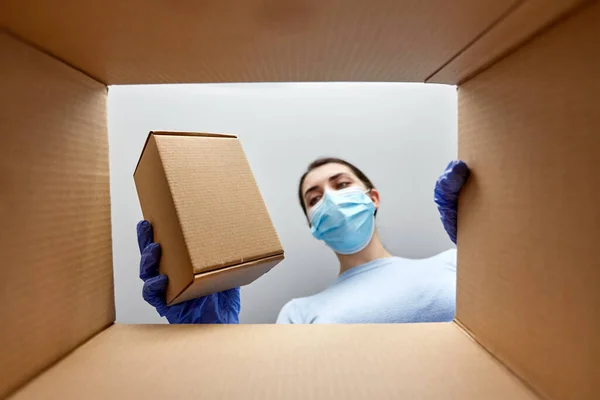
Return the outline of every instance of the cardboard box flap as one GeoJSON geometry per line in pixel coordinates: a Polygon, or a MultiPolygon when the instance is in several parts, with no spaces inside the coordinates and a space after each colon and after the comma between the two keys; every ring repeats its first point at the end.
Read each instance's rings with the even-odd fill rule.
{"type": "Polygon", "coordinates": [[[0,377],[0,399],[27,381],[114,321],[114,305],[111,242],[108,149],[106,123],[106,87],[56,60],[0,32],[0,148],[3,152],[0,158],[0,268],[2,272],[0,287],[0,313],[2,326],[0,330],[0,351],[2,362],[0,377]]]}
{"type": "Polygon", "coordinates": [[[54,0],[2,0],[0,14],[6,27],[18,35],[106,84],[140,84],[163,83],[299,81],[424,81],[514,6],[515,0],[395,0],[338,0],[316,1],[292,0],[149,1],[143,0],[54,0]]]}
{"type": "Polygon", "coordinates": [[[237,399],[349,399],[418,399],[529,400],[537,398],[533,393],[453,324],[372,325],[157,325],[115,325],[86,344],[17,393],[12,400],[33,399],[79,399],[138,398],[164,400],[168,398],[237,399]]]}
{"type": "Polygon", "coordinates": [[[458,225],[458,254],[457,317],[480,343],[545,397],[551,399],[600,399],[600,265],[598,248],[600,241],[600,180],[598,174],[600,163],[600,2],[595,2],[459,87],[459,156],[473,168],[473,175],[461,194],[458,225]]]}
{"type": "Polygon", "coordinates": [[[492,64],[505,54],[520,45],[535,34],[583,4],[587,0],[529,0],[517,2],[511,12],[501,19],[472,44],[458,54],[438,71],[425,81],[432,83],[445,83],[452,82],[457,84],[474,75],[480,70],[492,64]]]}

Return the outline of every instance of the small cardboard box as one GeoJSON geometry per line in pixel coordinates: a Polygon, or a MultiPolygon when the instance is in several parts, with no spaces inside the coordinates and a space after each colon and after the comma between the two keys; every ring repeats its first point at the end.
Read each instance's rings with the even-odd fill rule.
{"type": "Polygon", "coordinates": [[[154,240],[161,245],[160,273],[168,275],[169,279],[166,295],[167,303],[173,304],[250,283],[271,269],[283,259],[283,250],[239,140],[235,135],[170,132],[150,132],[134,174],[135,182],[144,217],[151,222],[154,228],[154,240]]]}

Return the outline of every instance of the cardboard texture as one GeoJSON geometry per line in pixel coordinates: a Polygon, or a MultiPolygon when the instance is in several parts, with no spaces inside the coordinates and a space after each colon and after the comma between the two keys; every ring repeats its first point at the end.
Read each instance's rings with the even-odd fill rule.
{"type": "Polygon", "coordinates": [[[473,76],[480,70],[492,64],[504,54],[516,47],[534,34],[552,23],[558,18],[580,5],[590,1],[580,0],[530,0],[517,2],[514,9],[487,31],[471,45],[461,52],[426,81],[430,83],[461,83],[468,78],[473,76]]]}
{"type": "MultiPolygon", "coordinates": [[[[326,399],[332,398],[497,399],[600,399],[600,267],[595,249],[600,238],[598,167],[600,140],[600,51],[600,2],[570,0],[402,1],[375,0],[175,2],[6,0],[0,3],[0,24],[16,36],[0,35],[0,146],[3,150],[0,195],[2,268],[0,313],[3,371],[0,375],[0,398],[12,393],[19,399],[189,398],[326,399]],[[451,324],[328,326],[107,326],[114,321],[112,284],[105,87],[87,76],[109,83],[292,81],[429,81],[459,83],[459,155],[471,165],[473,176],[461,196],[458,253],[457,320],[451,324]]],[[[186,288],[179,300],[223,287],[226,279],[254,279],[281,256],[269,252],[276,238],[237,139],[157,135],[148,141],[147,159],[137,167],[148,192],[162,193],[156,206],[143,206],[171,223],[156,228],[159,235],[169,232],[183,251],[178,257],[191,267],[171,272],[173,285],[186,288]],[[215,232],[240,242],[234,252],[210,236],[215,232]],[[226,178],[234,176],[252,182],[235,193],[226,178]],[[235,203],[249,218],[231,218],[235,203]],[[183,162],[197,168],[182,174],[177,164],[183,162]],[[219,169],[225,160],[237,160],[233,168],[219,169]],[[252,243],[247,232],[260,225],[252,243]]],[[[174,251],[164,258],[177,261],[174,251]]]]}
{"type": "Polygon", "coordinates": [[[600,3],[596,3],[528,44],[513,54],[459,87],[459,156],[473,168],[474,175],[461,200],[459,218],[457,317],[478,341],[544,396],[551,399],[599,399],[600,394],[600,262],[597,257],[600,240],[600,181],[598,174],[600,163],[600,53],[598,43],[600,36],[600,3]]]}
{"type": "Polygon", "coordinates": [[[183,133],[154,132],[150,134],[135,172],[135,180],[144,217],[152,223],[155,229],[155,241],[161,245],[162,253],[160,271],[170,277],[166,300],[170,303],[208,294],[215,289],[223,290],[250,283],[283,259],[283,250],[239,140],[235,136],[183,133]],[[216,270],[222,273],[208,275],[210,279],[203,279],[207,273],[216,270]]]}
{"type": "Polygon", "coordinates": [[[446,324],[324,326],[286,326],[264,325],[220,326],[140,326],[114,325],[19,392],[13,399],[146,399],[305,399],[423,399],[453,399],[520,400],[537,398],[511,374],[453,324],[446,324]],[[79,381],[73,381],[73,375],[86,377],[79,381]]]}
{"type": "Polygon", "coordinates": [[[107,84],[130,84],[204,82],[321,81],[423,81],[468,45],[471,41],[520,0],[285,0],[225,0],[213,1],[179,0],[175,3],[169,1],[119,0],[2,0],[4,19],[7,27],[26,40],[42,47],[59,58],[107,84]]]}
{"type": "Polygon", "coordinates": [[[246,285],[252,282],[269,271],[285,258],[283,254],[274,256],[266,257],[255,261],[242,263],[237,265],[194,275],[194,281],[184,291],[173,300],[173,304],[214,293],[215,293],[235,287],[246,285]]]}
{"type": "Polygon", "coordinates": [[[99,83],[5,34],[0,33],[0,148],[4,151],[0,160],[0,248],[2,277],[0,281],[0,314],[2,322],[0,333],[2,368],[0,375],[0,399],[114,321],[114,308],[110,219],[108,155],[106,123],[106,88],[99,83]]]}

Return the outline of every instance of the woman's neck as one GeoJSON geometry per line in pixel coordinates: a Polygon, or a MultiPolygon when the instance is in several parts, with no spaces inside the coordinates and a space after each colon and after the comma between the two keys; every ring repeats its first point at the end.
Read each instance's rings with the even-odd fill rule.
{"type": "Polygon", "coordinates": [[[384,247],[380,239],[377,230],[373,236],[370,243],[362,250],[357,253],[349,255],[345,255],[337,254],[340,264],[340,274],[341,274],[350,269],[368,262],[382,258],[393,257],[384,247]]]}

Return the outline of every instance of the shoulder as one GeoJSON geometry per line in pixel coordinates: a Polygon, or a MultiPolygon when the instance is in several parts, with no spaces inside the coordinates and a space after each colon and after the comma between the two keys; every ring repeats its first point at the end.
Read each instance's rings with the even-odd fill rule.
{"type": "Polygon", "coordinates": [[[310,309],[311,297],[306,297],[304,298],[299,298],[293,299],[284,305],[279,313],[276,323],[279,324],[310,324],[312,319],[310,309]]]}
{"type": "Polygon", "coordinates": [[[454,247],[454,249],[449,249],[431,258],[450,269],[456,270],[457,262],[457,251],[454,247]]]}
{"type": "Polygon", "coordinates": [[[290,324],[299,323],[300,315],[298,311],[297,303],[297,299],[293,299],[285,304],[280,311],[276,321],[277,324],[290,324]]]}
{"type": "Polygon", "coordinates": [[[441,252],[430,257],[412,260],[412,262],[416,263],[422,266],[429,266],[438,268],[442,267],[446,269],[456,270],[457,258],[457,252],[455,248],[441,252]]]}

